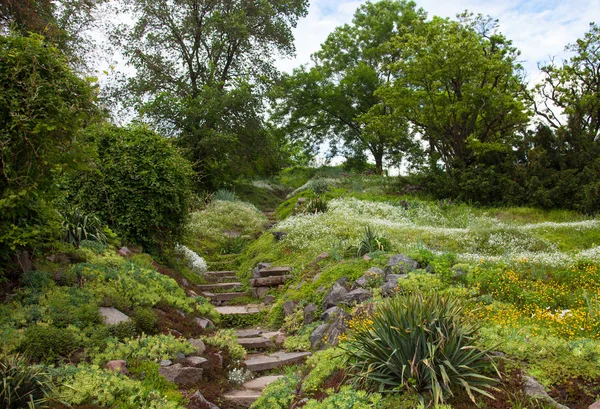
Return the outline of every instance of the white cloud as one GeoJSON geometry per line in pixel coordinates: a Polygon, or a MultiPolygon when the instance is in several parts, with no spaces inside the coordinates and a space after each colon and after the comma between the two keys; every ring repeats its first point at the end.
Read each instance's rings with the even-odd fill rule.
{"type": "MultiPolygon", "coordinates": [[[[473,0],[422,0],[417,2],[419,7],[424,8],[430,17],[436,15],[450,18],[466,10],[491,16],[500,20],[501,31],[507,36],[522,53],[523,64],[531,80],[536,79],[538,62],[548,61],[551,56],[566,57],[564,46],[582,36],[588,29],[590,22],[600,22],[600,0],[497,0],[493,1],[473,0]]],[[[314,0],[310,7],[308,17],[299,22],[295,31],[297,54],[295,59],[277,60],[278,69],[289,72],[295,67],[310,62],[310,55],[319,50],[321,44],[335,27],[351,22],[354,11],[363,1],[314,0]]]]}

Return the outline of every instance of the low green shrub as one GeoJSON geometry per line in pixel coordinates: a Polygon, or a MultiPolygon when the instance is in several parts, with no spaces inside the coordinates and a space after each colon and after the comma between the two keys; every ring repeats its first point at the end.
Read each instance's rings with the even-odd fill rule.
{"type": "Polygon", "coordinates": [[[320,196],[315,196],[308,201],[304,207],[304,213],[309,214],[325,213],[328,209],[328,201],[320,196]]]}
{"type": "Polygon", "coordinates": [[[0,407],[6,409],[41,408],[50,402],[50,397],[55,394],[55,386],[53,382],[51,374],[42,367],[37,365],[30,365],[24,356],[18,355],[0,356],[0,407]]]}
{"type": "Polygon", "coordinates": [[[328,378],[336,372],[346,367],[346,359],[343,351],[337,348],[331,348],[315,353],[314,355],[307,359],[305,366],[310,372],[304,379],[302,385],[302,390],[304,393],[311,394],[316,393],[323,390],[323,384],[328,378]]]}
{"type": "Polygon", "coordinates": [[[197,350],[184,339],[178,339],[170,335],[164,335],[160,334],[151,336],[147,335],[142,335],[136,338],[132,338],[121,341],[113,338],[108,340],[107,344],[102,352],[96,351],[91,351],[92,355],[92,362],[96,364],[102,364],[110,360],[131,360],[129,359],[160,361],[164,359],[171,359],[177,356],[178,353],[190,354],[197,350]]]}
{"type": "Polygon", "coordinates": [[[301,382],[297,374],[291,374],[268,385],[261,395],[252,405],[249,409],[285,409],[289,408],[295,397],[298,383],[301,382]]]}
{"type": "Polygon", "coordinates": [[[18,348],[18,351],[23,353],[36,362],[55,362],[61,358],[67,358],[74,352],[83,346],[82,339],[79,333],[73,327],[60,328],[44,325],[35,325],[29,327],[24,331],[22,339],[18,348]]]}
{"type": "Polygon", "coordinates": [[[238,200],[237,196],[235,192],[224,189],[218,189],[212,196],[212,200],[228,201],[233,202],[237,201],[238,200]]]}
{"type": "Polygon", "coordinates": [[[112,325],[108,326],[108,331],[111,337],[113,337],[121,341],[123,341],[127,339],[136,337],[138,335],[137,328],[135,322],[129,321],[125,321],[112,325]]]}
{"type": "Polygon", "coordinates": [[[390,241],[385,237],[381,236],[370,226],[366,226],[358,244],[356,252],[358,257],[360,257],[366,254],[372,253],[380,251],[388,251],[391,246],[390,241]]]}
{"type": "Polygon", "coordinates": [[[240,236],[234,237],[229,237],[224,240],[221,244],[220,254],[240,254],[249,243],[250,241],[240,236]]]}
{"type": "Polygon", "coordinates": [[[61,398],[65,403],[78,406],[91,405],[123,409],[134,409],[138,408],[151,409],[184,409],[181,398],[169,391],[169,393],[150,387],[142,382],[130,378],[115,371],[105,371],[94,365],[81,365],[77,367],[69,366],[59,368],[63,385],[60,391],[61,398]]]}
{"type": "Polygon", "coordinates": [[[94,215],[90,214],[86,214],[77,207],[64,211],[60,213],[63,219],[62,226],[64,233],[63,241],[73,244],[77,248],[79,247],[82,241],[91,241],[96,242],[102,245],[108,240],[104,233],[100,219],[94,215]]]}
{"type": "Polygon", "coordinates": [[[158,330],[158,320],[156,315],[151,309],[145,308],[136,308],[131,316],[132,319],[135,324],[138,333],[143,333],[151,335],[155,334],[158,330]]]}
{"type": "Polygon", "coordinates": [[[476,348],[478,326],[468,321],[464,314],[464,307],[460,300],[435,294],[425,295],[416,293],[389,299],[378,305],[372,315],[355,318],[351,323],[348,341],[344,348],[349,356],[349,364],[359,380],[376,385],[383,390],[397,390],[401,388],[423,394],[434,404],[444,403],[447,397],[453,395],[452,388],[463,387],[474,401],[473,391],[486,396],[492,396],[488,391],[497,381],[483,374],[490,369],[491,358],[487,355],[487,351],[476,348]]]}
{"type": "Polygon", "coordinates": [[[305,409],[371,409],[380,405],[382,397],[379,393],[371,394],[363,390],[356,390],[349,386],[345,386],[336,392],[330,388],[327,392],[331,395],[321,401],[311,399],[302,407],[305,409]]]}
{"type": "Polygon", "coordinates": [[[209,345],[219,348],[225,348],[228,350],[230,357],[234,360],[239,360],[243,359],[246,355],[246,350],[242,346],[238,344],[237,340],[237,336],[235,330],[231,329],[223,329],[218,331],[212,336],[203,338],[204,342],[209,345]]]}

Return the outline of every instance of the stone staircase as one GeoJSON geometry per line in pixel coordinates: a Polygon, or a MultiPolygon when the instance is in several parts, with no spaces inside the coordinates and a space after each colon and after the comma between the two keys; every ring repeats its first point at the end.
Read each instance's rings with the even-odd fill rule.
{"type": "Polygon", "coordinates": [[[232,291],[244,289],[242,283],[238,281],[235,271],[228,270],[224,271],[210,271],[205,273],[204,277],[210,284],[197,285],[196,288],[200,293],[201,295],[210,300],[214,304],[218,306],[225,304],[234,299],[247,296],[247,292],[241,291],[232,291]]]}
{"type": "MultiPolygon", "coordinates": [[[[247,369],[257,374],[266,371],[281,369],[286,366],[300,363],[306,358],[312,354],[309,352],[288,352],[281,350],[269,353],[264,350],[272,350],[278,347],[283,343],[284,335],[279,332],[264,332],[260,329],[237,330],[238,343],[248,350],[257,351],[247,355],[246,359],[243,362],[247,369]]],[[[269,375],[256,378],[241,385],[239,389],[231,391],[222,396],[224,399],[237,407],[250,407],[261,395],[263,390],[271,383],[284,376],[282,375],[269,375]]]]}
{"type": "Polygon", "coordinates": [[[267,217],[268,220],[266,224],[265,223],[265,228],[268,230],[272,228],[273,226],[277,224],[278,220],[277,219],[277,215],[275,210],[267,210],[262,213],[267,217]]]}

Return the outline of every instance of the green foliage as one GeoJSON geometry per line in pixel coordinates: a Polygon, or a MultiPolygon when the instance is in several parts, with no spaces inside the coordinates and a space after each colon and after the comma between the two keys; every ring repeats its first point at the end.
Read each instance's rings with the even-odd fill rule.
{"type": "Polygon", "coordinates": [[[18,350],[26,355],[36,362],[46,362],[50,363],[55,362],[61,358],[66,359],[74,352],[83,346],[81,337],[77,331],[72,327],[60,328],[44,325],[35,325],[29,327],[24,331],[22,340],[19,345],[18,350]]]}
{"type": "Polygon", "coordinates": [[[331,395],[321,401],[313,399],[308,400],[304,408],[309,409],[370,409],[374,407],[378,407],[382,398],[380,394],[370,394],[363,390],[356,390],[349,386],[344,386],[337,392],[331,390],[327,390],[331,395]]]}
{"type": "Polygon", "coordinates": [[[16,250],[33,248],[54,238],[60,229],[57,217],[50,204],[57,196],[56,177],[66,169],[75,167],[82,158],[76,135],[95,112],[91,87],[87,82],[77,77],[68,67],[64,58],[58,50],[39,36],[21,37],[3,34],[0,38],[0,147],[0,165],[3,170],[0,176],[0,261],[3,265],[16,250]]]}
{"type": "Polygon", "coordinates": [[[238,200],[238,198],[235,193],[235,192],[224,189],[219,189],[212,195],[212,199],[215,200],[227,201],[234,202],[238,200]]]}
{"type": "Polygon", "coordinates": [[[349,364],[358,374],[358,379],[375,384],[385,390],[393,390],[404,389],[423,393],[435,404],[444,403],[448,396],[452,396],[452,388],[463,387],[474,402],[473,391],[491,397],[487,390],[495,384],[495,380],[482,374],[490,367],[490,359],[486,351],[475,347],[477,326],[469,322],[465,315],[464,307],[459,300],[434,294],[428,295],[414,294],[390,299],[378,306],[372,315],[356,321],[350,334],[348,343],[344,346],[349,356],[349,364]]]}
{"type": "Polygon", "coordinates": [[[237,337],[236,333],[234,329],[223,329],[218,331],[212,336],[203,338],[204,342],[209,345],[219,348],[225,348],[228,350],[230,357],[234,360],[239,360],[243,359],[246,355],[246,351],[243,347],[239,345],[237,341],[237,337]]]}
{"type": "Polygon", "coordinates": [[[249,240],[240,236],[230,237],[226,238],[224,242],[221,245],[221,254],[240,254],[249,243],[249,240]]]}
{"type": "Polygon", "coordinates": [[[323,213],[328,210],[328,203],[323,197],[319,196],[315,196],[308,201],[304,207],[304,212],[308,214],[312,214],[323,213]]]}
{"type": "Polygon", "coordinates": [[[259,398],[251,405],[250,409],[287,409],[293,401],[295,397],[297,386],[300,380],[297,374],[291,374],[268,385],[259,398]]]}
{"type": "Polygon", "coordinates": [[[389,240],[385,237],[379,236],[377,232],[370,226],[365,226],[363,234],[361,238],[357,247],[356,253],[358,257],[360,257],[366,254],[377,252],[381,252],[386,251],[390,249],[390,244],[389,240]]]}
{"type": "Polygon", "coordinates": [[[102,352],[92,354],[92,362],[96,364],[103,364],[111,360],[129,360],[133,359],[142,360],[149,360],[157,362],[161,360],[172,359],[176,357],[178,353],[190,354],[197,350],[184,339],[178,339],[170,335],[163,335],[161,334],[152,336],[144,334],[136,338],[132,338],[121,341],[114,339],[109,339],[106,346],[102,352]]]}
{"type": "Polygon", "coordinates": [[[147,128],[139,125],[124,128],[106,126],[89,129],[86,134],[87,142],[94,149],[93,165],[86,171],[71,175],[67,182],[69,199],[78,205],[83,211],[95,214],[124,238],[140,244],[147,250],[157,250],[167,244],[181,239],[188,215],[188,208],[191,192],[191,166],[180,154],[170,141],[147,128]]]}
{"type": "MultiPolygon", "coordinates": [[[[264,311],[259,313],[249,314],[224,314],[220,316],[220,323],[222,327],[227,328],[247,328],[252,327],[259,326],[264,324],[265,315],[264,311]]],[[[254,302],[257,300],[253,298],[248,300],[248,299],[243,303],[254,302]]],[[[275,328],[276,327],[268,326],[271,328],[275,328]]]]}
{"type": "Polygon", "coordinates": [[[316,393],[323,390],[323,386],[322,386],[327,379],[336,372],[345,368],[346,368],[346,359],[343,351],[337,348],[331,348],[315,353],[314,355],[307,359],[305,366],[310,372],[303,380],[302,385],[302,392],[309,394],[316,393]]]}
{"type": "Polygon", "coordinates": [[[310,189],[317,195],[321,195],[327,193],[330,189],[329,183],[326,180],[322,179],[315,179],[311,181],[310,185],[310,189]]]}
{"type": "MultiPolygon", "coordinates": [[[[105,371],[94,365],[81,365],[77,367],[65,367],[61,368],[63,386],[60,391],[61,398],[67,403],[73,405],[101,405],[105,407],[116,407],[126,409],[144,408],[153,409],[183,409],[181,403],[181,397],[171,391],[166,394],[164,390],[156,389],[148,386],[149,382],[144,383],[131,379],[117,371],[105,371]]],[[[154,378],[152,370],[148,376],[154,378]]],[[[148,369],[156,370],[154,366],[148,369]]]]}
{"type": "Polygon", "coordinates": [[[51,374],[43,367],[29,364],[23,355],[10,355],[8,356],[0,356],[0,406],[6,409],[18,409],[29,408],[29,409],[49,407],[45,405],[50,402],[50,397],[55,394],[55,386],[51,374]]]}
{"type": "Polygon", "coordinates": [[[151,309],[147,308],[136,308],[131,316],[132,319],[135,324],[136,328],[139,333],[143,333],[151,335],[155,334],[158,330],[157,321],[157,316],[151,309]]]}
{"type": "Polygon", "coordinates": [[[75,208],[69,211],[62,212],[61,215],[63,219],[62,226],[64,233],[64,241],[72,244],[77,248],[79,247],[82,241],[94,241],[104,245],[107,239],[104,233],[99,219],[95,216],[82,213],[79,208],[75,208]]]}

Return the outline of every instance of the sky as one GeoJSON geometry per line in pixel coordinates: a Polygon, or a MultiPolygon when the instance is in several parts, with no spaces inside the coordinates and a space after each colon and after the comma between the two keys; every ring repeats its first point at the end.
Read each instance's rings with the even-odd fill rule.
{"type": "MultiPolygon", "coordinates": [[[[423,8],[430,16],[454,17],[466,10],[474,13],[488,15],[499,20],[500,30],[521,52],[522,62],[529,81],[534,82],[539,78],[538,63],[548,61],[550,57],[565,58],[564,46],[574,42],[588,31],[590,22],[600,23],[600,0],[416,0],[417,6],[423,8]]],[[[336,0],[312,0],[307,17],[301,20],[295,30],[296,59],[277,59],[277,68],[288,73],[294,68],[310,62],[310,55],[319,50],[321,44],[335,27],[350,22],[357,7],[366,1],[336,0]]]]}

